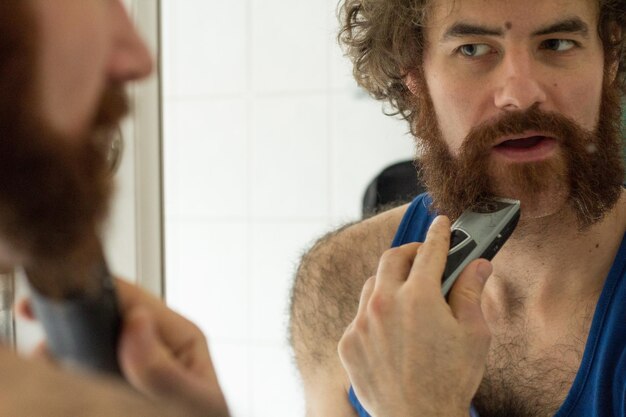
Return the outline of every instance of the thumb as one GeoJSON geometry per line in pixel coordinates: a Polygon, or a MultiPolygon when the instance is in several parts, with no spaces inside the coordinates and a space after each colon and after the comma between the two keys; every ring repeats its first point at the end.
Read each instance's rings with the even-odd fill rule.
{"type": "Polygon", "coordinates": [[[490,262],[484,259],[479,259],[470,263],[464,270],[454,285],[450,293],[449,304],[455,317],[461,322],[468,321],[482,320],[481,299],[482,293],[486,282],[492,272],[492,266],[490,262]]]}
{"type": "MultiPolygon", "coordinates": [[[[205,416],[207,411],[209,416],[228,416],[228,409],[212,367],[210,373],[197,375],[193,369],[188,369],[176,356],[177,352],[172,351],[159,335],[155,319],[148,310],[138,305],[126,314],[119,344],[119,359],[124,375],[133,386],[145,394],[157,398],[168,397],[183,401],[186,405],[193,409],[203,410],[205,416]]],[[[205,359],[210,362],[210,356],[205,359]]]]}
{"type": "Polygon", "coordinates": [[[159,337],[154,319],[144,307],[136,307],[126,315],[119,345],[119,360],[125,376],[132,385],[147,395],[157,396],[169,388],[162,385],[167,381],[172,380],[172,374],[180,373],[173,357],[159,337]]]}

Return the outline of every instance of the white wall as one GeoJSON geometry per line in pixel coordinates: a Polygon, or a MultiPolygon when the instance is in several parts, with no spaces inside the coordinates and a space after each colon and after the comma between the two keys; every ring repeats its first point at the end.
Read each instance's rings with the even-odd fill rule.
{"type": "Polygon", "coordinates": [[[362,193],[373,176],[390,163],[413,157],[413,145],[404,123],[382,115],[381,105],[358,91],[350,75],[350,67],[336,43],[335,0],[163,0],[164,145],[166,236],[166,297],[171,306],[195,320],[208,335],[213,356],[234,417],[290,417],[304,415],[303,397],[286,338],[288,294],[299,255],[315,238],[333,226],[359,217],[362,193]]]}

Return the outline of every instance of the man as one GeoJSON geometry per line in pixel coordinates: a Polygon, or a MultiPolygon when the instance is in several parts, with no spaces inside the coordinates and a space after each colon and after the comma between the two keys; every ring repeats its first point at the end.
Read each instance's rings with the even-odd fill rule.
{"type": "MultiPolygon", "coordinates": [[[[112,131],[126,112],[125,83],[146,77],[152,70],[152,59],[119,0],[3,0],[0,4],[0,266],[48,264],[80,252],[99,229],[106,215],[111,186],[103,151],[112,131]]],[[[120,381],[94,376],[72,374],[45,363],[25,361],[6,348],[0,348],[0,416],[120,416],[124,415],[159,416],[203,415],[224,417],[229,414],[212,365],[205,338],[197,327],[136,287],[119,281],[117,285],[124,322],[119,347],[119,359],[126,378],[141,394],[120,381]]]]}
{"type": "Polygon", "coordinates": [[[622,0],[345,0],[342,6],[343,24],[341,37],[353,62],[356,80],[376,98],[389,101],[409,123],[421,150],[422,173],[429,193],[411,203],[326,236],[302,259],[293,290],[291,332],[297,362],[304,380],[308,416],[394,416],[425,415],[460,416],[478,412],[481,416],[624,415],[626,396],[624,318],[621,297],[626,296],[626,194],[622,186],[624,172],[621,160],[620,100],[625,90],[626,3],[622,0]],[[449,219],[441,217],[431,225],[437,212],[454,219],[466,208],[491,195],[521,199],[522,217],[515,232],[491,263],[480,259],[468,265],[446,301],[438,291],[449,244],[449,219]],[[393,238],[395,249],[385,252],[393,238]]]}

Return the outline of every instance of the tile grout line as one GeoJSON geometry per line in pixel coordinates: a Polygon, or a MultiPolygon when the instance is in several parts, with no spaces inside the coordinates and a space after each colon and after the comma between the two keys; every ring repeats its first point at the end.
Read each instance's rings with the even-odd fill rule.
{"type": "Polygon", "coordinates": [[[247,387],[247,402],[246,411],[249,416],[253,416],[254,410],[254,397],[252,393],[254,376],[252,342],[251,344],[252,328],[252,277],[251,262],[253,254],[252,241],[252,230],[253,218],[252,195],[253,179],[252,170],[254,154],[253,133],[254,105],[253,82],[253,0],[245,0],[246,56],[246,86],[245,90],[246,110],[246,224],[246,269],[246,294],[247,322],[246,334],[248,341],[245,346],[247,364],[246,369],[248,382],[247,387]]]}

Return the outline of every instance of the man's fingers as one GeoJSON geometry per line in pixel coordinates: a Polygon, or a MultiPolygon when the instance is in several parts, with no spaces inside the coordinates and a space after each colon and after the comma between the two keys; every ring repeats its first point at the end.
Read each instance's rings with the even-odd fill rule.
{"type": "Polygon", "coordinates": [[[358,307],[357,316],[364,314],[365,311],[369,302],[370,297],[374,290],[376,283],[376,278],[374,276],[367,279],[362,289],[359,303],[358,307]]]}
{"type": "MultiPolygon", "coordinates": [[[[220,403],[226,411],[226,407],[208,351],[201,362],[185,360],[186,352],[174,352],[164,344],[158,333],[155,321],[148,310],[142,307],[138,307],[128,312],[120,340],[119,351],[119,360],[125,376],[131,384],[146,394],[156,398],[175,397],[208,409],[220,403]]],[[[193,347],[188,347],[190,352],[194,351],[193,347]]]]}
{"type": "Polygon", "coordinates": [[[411,243],[390,249],[384,252],[379,262],[377,273],[376,286],[376,291],[386,292],[395,291],[396,288],[405,282],[415,258],[418,249],[422,243],[411,243]]]}
{"type": "Polygon", "coordinates": [[[197,351],[198,357],[203,357],[208,355],[208,347],[202,333],[197,326],[182,316],[169,309],[161,300],[155,297],[136,286],[117,278],[115,282],[121,310],[122,310],[124,317],[126,312],[130,311],[139,306],[146,309],[154,319],[159,335],[172,351],[181,351],[189,346],[193,346],[197,351]]]}
{"type": "Polygon", "coordinates": [[[408,282],[415,283],[428,280],[432,284],[433,288],[439,289],[441,285],[441,278],[444,271],[450,244],[450,222],[448,218],[444,216],[437,216],[431,225],[426,236],[424,243],[419,247],[419,251],[414,261],[409,275],[408,282]]]}
{"type": "Polygon", "coordinates": [[[165,374],[175,372],[175,361],[158,336],[154,320],[146,309],[139,307],[127,314],[120,340],[119,353],[119,359],[126,378],[135,386],[147,394],[157,396],[166,388],[161,386],[164,382],[161,377],[165,374]]]}
{"type": "Polygon", "coordinates": [[[162,301],[158,298],[146,292],[137,286],[119,278],[115,280],[115,284],[121,310],[124,311],[132,309],[135,307],[140,305],[153,312],[157,312],[164,307],[162,301]]]}
{"type": "Polygon", "coordinates": [[[362,352],[360,341],[358,334],[368,327],[369,321],[367,312],[370,299],[375,289],[377,278],[372,275],[365,283],[362,289],[356,316],[350,323],[338,343],[337,350],[340,360],[345,367],[359,355],[355,352],[362,352]]]}
{"type": "Polygon", "coordinates": [[[451,290],[449,297],[449,304],[455,317],[461,322],[484,321],[481,308],[481,297],[486,281],[492,272],[492,267],[491,263],[483,259],[479,259],[472,262],[466,267],[457,280],[451,290]]]}

